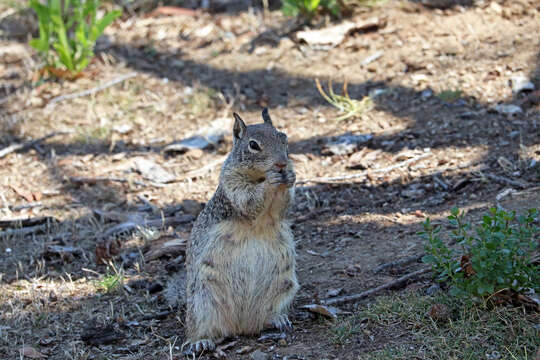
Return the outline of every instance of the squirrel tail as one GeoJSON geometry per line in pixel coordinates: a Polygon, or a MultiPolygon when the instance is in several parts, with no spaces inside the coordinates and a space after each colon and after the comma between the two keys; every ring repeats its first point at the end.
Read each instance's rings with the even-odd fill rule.
{"type": "Polygon", "coordinates": [[[186,301],[186,274],[185,270],[178,272],[169,279],[164,295],[168,303],[172,307],[181,307],[185,305],[186,301]]]}

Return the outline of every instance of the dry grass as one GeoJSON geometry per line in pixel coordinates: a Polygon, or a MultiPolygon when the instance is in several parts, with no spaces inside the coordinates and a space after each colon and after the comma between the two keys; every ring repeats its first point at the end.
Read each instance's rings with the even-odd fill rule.
{"type": "Polygon", "coordinates": [[[376,337],[388,339],[384,349],[372,350],[361,359],[438,359],[442,360],[475,359],[482,359],[489,355],[499,359],[534,359],[539,343],[537,326],[539,318],[538,314],[527,313],[524,309],[504,306],[491,309],[454,298],[445,293],[429,296],[409,292],[398,296],[383,296],[351,317],[336,324],[333,329],[335,343],[345,348],[359,342],[369,348],[376,337]],[[443,304],[449,307],[449,315],[446,321],[435,321],[427,314],[433,304],[443,304]]]}
{"type": "MultiPolygon", "coordinates": [[[[170,257],[150,261],[141,256],[146,248],[169,237],[187,237],[191,224],[122,235],[122,251],[108,265],[96,264],[95,249],[105,230],[116,223],[95,216],[94,209],[128,214],[151,204],[156,212],[188,200],[206,202],[218,184],[219,164],[194,177],[181,176],[219,161],[232,145],[229,137],[219,148],[192,154],[162,154],[162,148],[237,110],[250,123],[260,121],[260,108],[268,105],[275,124],[288,134],[297,163],[298,180],[347,172],[350,158],[320,155],[326,138],[348,132],[372,133],[375,141],[364,149],[371,169],[382,168],[414,156],[414,149],[432,148],[433,157],[408,168],[338,186],[309,186],[298,191],[299,204],[294,213],[302,287],[297,304],[305,303],[339,285],[349,294],[387,280],[388,275],[374,275],[365,270],[423,247],[415,234],[421,219],[414,213],[418,209],[432,217],[443,216],[451,205],[474,209],[487,206],[501,189],[497,184],[472,180],[458,190],[441,191],[431,180],[434,173],[451,186],[469,178],[471,172],[486,164],[496,167],[501,156],[515,163],[514,144],[519,142],[519,167],[501,160],[506,177],[519,170],[533,180],[527,166],[540,154],[533,122],[538,111],[531,107],[523,118],[509,119],[483,111],[494,101],[504,101],[509,92],[505,69],[535,70],[537,22],[528,15],[507,20],[480,7],[437,15],[438,23],[428,10],[405,12],[410,3],[388,4],[382,10],[372,9],[373,15],[388,18],[388,27],[379,31],[351,35],[343,45],[327,51],[314,51],[292,42],[268,24],[286,24],[279,12],[270,12],[265,20],[258,12],[206,14],[195,17],[128,18],[107,29],[107,36],[87,76],[74,82],[31,83],[36,64],[24,38],[4,38],[1,45],[20,45],[26,53],[18,61],[0,59],[0,79],[18,89],[0,104],[0,148],[57,131],[69,133],[0,159],[0,217],[4,219],[51,216],[59,220],[44,231],[26,235],[0,236],[0,359],[18,359],[21,346],[31,346],[53,359],[156,359],[178,357],[183,337],[182,312],[155,316],[167,307],[160,291],[154,294],[128,285],[139,280],[166,283],[170,257]],[[467,108],[437,107],[441,103],[419,98],[428,80],[430,89],[462,88],[463,96],[476,98],[479,117],[460,118],[467,108]],[[154,162],[182,180],[170,184],[141,186],[150,182],[134,170],[133,162],[140,158],[154,162]],[[124,336],[110,345],[90,346],[80,339],[86,326],[111,325],[124,336]],[[134,70],[138,76],[92,95],[62,102],[49,109],[46,102],[57,96],[90,89],[134,70]],[[327,105],[312,84],[315,77],[349,79],[341,96],[318,85],[327,105]],[[74,176],[123,178],[125,183],[74,184],[67,179],[74,176]],[[457,31],[466,53],[449,56],[438,50],[454,38],[457,31]],[[385,48],[385,55],[365,68],[358,68],[358,60],[372,54],[375,44],[385,48]],[[45,253],[50,243],[81,248],[76,256],[45,253]],[[389,91],[376,98],[356,99],[356,95],[380,84],[389,91]],[[399,195],[410,187],[420,187],[424,197],[405,199],[399,195]],[[247,51],[260,30],[270,32],[269,40],[247,51]],[[11,187],[36,195],[35,208],[11,187]],[[344,112],[338,119],[358,117],[363,121],[325,121],[335,117],[336,108],[344,112]],[[343,272],[351,264],[362,269],[351,278],[343,272]],[[500,75],[486,82],[486,75],[496,68],[500,75]],[[521,131],[519,138],[504,137],[515,130],[521,131]],[[209,35],[201,35],[199,29],[211,29],[209,35]],[[424,80],[415,80],[419,72],[424,80]]],[[[398,298],[385,298],[332,329],[315,321],[296,319],[297,330],[286,346],[262,344],[255,339],[242,337],[228,355],[235,360],[249,356],[235,353],[243,345],[289,355],[320,353],[310,358],[334,357],[355,358],[369,351],[368,358],[438,358],[441,349],[457,358],[485,358],[483,351],[499,351],[506,359],[523,358],[523,345],[529,355],[537,344],[529,325],[539,321],[514,309],[466,309],[451,301],[455,316],[450,324],[433,324],[423,314],[434,299],[418,296],[398,298]]],[[[22,1],[6,1],[17,10],[25,6],[22,1]]],[[[5,1],[0,3],[0,15],[7,9],[5,1]]]]}

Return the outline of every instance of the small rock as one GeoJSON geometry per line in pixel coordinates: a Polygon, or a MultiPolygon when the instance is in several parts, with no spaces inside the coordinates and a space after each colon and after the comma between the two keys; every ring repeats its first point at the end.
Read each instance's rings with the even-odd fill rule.
{"type": "Polygon", "coordinates": [[[523,111],[520,106],[509,104],[501,104],[493,107],[493,110],[498,113],[511,116],[523,113],[523,111]]]}
{"type": "Polygon", "coordinates": [[[433,91],[429,89],[428,89],[421,91],[421,98],[423,99],[427,99],[433,96],[433,91]]]}
{"type": "Polygon", "coordinates": [[[260,350],[256,350],[255,352],[251,353],[250,358],[250,359],[255,360],[265,360],[269,359],[269,355],[265,353],[260,350]]]}
{"type": "Polygon", "coordinates": [[[113,131],[118,133],[121,134],[125,134],[129,132],[133,129],[133,126],[130,124],[117,124],[119,125],[114,125],[112,128],[113,131]]]}
{"type": "Polygon", "coordinates": [[[194,216],[198,216],[198,214],[202,211],[203,207],[204,206],[200,203],[194,200],[188,199],[184,200],[183,200],[181,204],[183,209],[185,213],[190,214],[194,216]]]}
{"type": "Polygon", "coordinates": [[[389,92],[389,90],[384,88],[376,88],[378,89],[374,89],[369,92],[369,97],[374,98],[387,93],[389,92]]]}
{"type": "Polygon", "coordinates": [[[493,351],[490,353],[486,353],[486,359],[489,360],[497,360],[501,358],[501,356],[499,352],[497,351],[493,351]]]}
{"type": "Polygon", "coordinates": [[[521,75],[517,75],[512,77],[509,82],[511,87],[514,94],[517,94],[521,92],[530,91],[534,91],[535,87],[534,83],[533,83],[526,77],[521,75]]]}
{"type": "Polygon", "coordinates": [[[334,297],[339,295],[343,290],[343,288],[339,288],[335,289],[329,289],[326,294],[326,297],[334,297]]]}
{"type": "Polygon", "coordinates": [[[497,14],[501,15],[503,10],[502,7],[498,3],[493,1],[492,3],[491,1],[490,7],[489,5],[490,10],[497,14]]]}
{"type": "Polygon", "coordinates": [[[287,344],[287,343],[286,339],[279,339],[278,341],[278,345],[281,346],[286,346],[287,344]]]}
{"type": "Polygon", "coordinates": [[[417,199],[423,197],[425,194],[425,190],[421,189],[407,189],[409,190],[404,190],[401,192],[401,196],[407,198],[417,199]]]}
{"type": "Polygon", "coordinates": [[[204,151],[200,149],[190,149],[186,154],[188,157],[194,160],[198,160],[199,159],[204,155],[204,151]]]}
{"type": "Polygon", "coordinates": [[[332,141],[329,141],[325,146],[324,151],[326,154],[341,155],[346,155],[355,152],[359,145],[363,144],[371,140],[373,136],[371,134],[361,135],[353,135],[350,133],[346,133],[336,138],[332,141]]]}
{"type": "Polygon", "coordinates": [[[135,170],[141,174],[145,179],[158,183],[167,183],[173,181],[176,177],[170,173],[162,167],[151,160],[143,158],[137,158],[134,163],[135,165],[135,170]]]}
{"type": "Polygon", "coordinates": [[[431,296],[440,291],[441,289],[439,285],[440,284],[433,284],[426,290],[426,294],[430,296],[431,296]]]}

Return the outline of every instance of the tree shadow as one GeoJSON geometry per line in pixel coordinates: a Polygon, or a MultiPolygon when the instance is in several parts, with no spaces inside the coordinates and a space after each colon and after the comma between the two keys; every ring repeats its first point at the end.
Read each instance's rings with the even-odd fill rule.
{"type": "MultiPolygon", "coordinates": [[[[432,93],[426,97],[424,92],[382,81],[374,82],[368,81],[360,83],[348,83],[349,94],[353,98],[361,98],[368,95],[373,89],[383,93],[372,98],[375,104],[375,109],[403,119],[411,119],[407,127],[401,131],[376,136],[370,143],[370,147],[396,153],[405,148],[424,148],[439,149],[462,148],[481,146],[489,148],[483,161],[490,163],[496,161],[502,151],[512,153],[513,161],[517,156],[521,145],[528,146],[537,143],[539,131],[533,120],[539,116],[539,111],[522,101],[526,95],[516,94],[504,103],[521,103],[525,112],[512,117],[495,112],[492,104],[485,104],[471,96],[460,96],[457,101],[448,102],[432,93]]],[[[151,63],[145,61],[140,49],[127,44],[113,44],[108,51],[125,61],[132,68],[187,85],[191,85],[196,81],[223,93],[226,97],[233,98],[238,88],[247,97],[246,108],[250,110],[260,109],[260,101],[263,97],[271,108],[287,106],[293,101],[301,103],[308,107],[331,106],[322,99],[314,84],[314,79],[292,75],[278,69],[241,71],[214,68],[208,65],[184,58],[176,52],[158,52],[151,63]],[[180,72],[171,70],[170,63],[181,59],[185,66],[180,72]],[[294,88],[288,85],[291,81],[297,84],[294,88]]],[[[291,144],[291,150],[298,152],[309,152],[320,156],[320,145],[329,139],[318,135],[291,144]]],[[[530,76],[538,82],[539,64],[530,76]]],[[[344,85],[338,82],[337,87],[344,85]]]]}
{"type": "Polygon", "coordinates": [[[23,9],[14,8],[13,13],[3,17],[0,21],[0,40],[8,40],[22,43],[28,41],[29,36],[37,34],[38,28],[37,20],[32,9],[26,8],[21,8],[23,9]]]}
{"type": "Polygon", "coordinates": [[[409,0],[410,2],[421,5],[427,9],[440,9],[442,10],[451,9],[459,6],[467,8],[471,7],[475,7],[477,2],[476,0],[409,0]]]}

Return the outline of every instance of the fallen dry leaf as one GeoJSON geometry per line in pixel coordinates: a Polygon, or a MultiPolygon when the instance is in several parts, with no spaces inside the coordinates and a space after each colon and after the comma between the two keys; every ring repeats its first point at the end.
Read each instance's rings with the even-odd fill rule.
{"type": "Polygon", "coordinates": [[[43,193],[39,192],[33,192],[32,195],[35,201],[40,201],[43,197],[43,193]]]}
{"type": "Polygon", "coordinates": [[[95,249],[96,263],[101,264],[107,264],[108,260],[119,253],[121,248],[121,242],[117,239],[113,239],[107,238],[98,242],[95,249]]]}
{"type": "Polygon", "coordinates": [[[306,305],[302,307],[302,308],[306,309],[311,312],[315,313],[320,314],[329,318],[336,319],[338,314],[343,313],[341,310],[335,307],[328,306],[316,304],[309,304],[311,305],[306,305]]]}
{"type": "Polygon", "coordinates": [[[440,322],[446,321],[449,319],[450,313],[449,307],[443,304],[437,303],[433,305],[432,305],[428,311],[427,315],[431,318],[436,321],[442,321],[440,322]]]}
{"type": "Polygon", "coordinates": [[[173,257],[177,256],[178,254],[186,251],[186,240],[179,238],[177,239],[171,240],[164,243],[158,244],[145,253],[145,259],[148,261],[156,259],[164,255],[170,255],[173,257]]]}
{"type": "Polygon", "coordinates": [[[469,277],[475,274],[476,273],[472,266],[471,262],[470,261],[470,255],[466,254],[467,255],[463,255],[461,259],[461,267],[465,272],[465,277],[469,277]]]}
{"type": "Polygon", "coordinates": [[[338,25],[326,27],[322,29],[301,31],[296,33],[297,38],[304,41],[310,45],[321,46],[325,45],[330,46],[336,46],[340,44],[350,32],[355,31],[365,30],[369,28],[378,28],[381,24],[378,18],[372,18],[367,20],[359,20],[355,22],[351,21],[345,21],[338,25]]]}
{"type": "Polygon", "coordinates": [[[19,349],[21,356],[26,357],[33,359],[47,358],[47,356],[41,353],[34,348],[29,346],[26,346],[19,349]]]}
{"type": "Polygon", "coordinates": [[[30,192],[13,185],[8,185],[12,188],[11,189],[15,191],[15,193],[23,198],[27,201],[29,202],[33,202],[34,201],[34,197],[32,193],[30,192]]]}
{"type": "Polygon", "coordinates": [[[253,347],[248,345],[242,347],[235,352],[238,354],[244,354],[249,352],[252,351],[253,347]]]}

